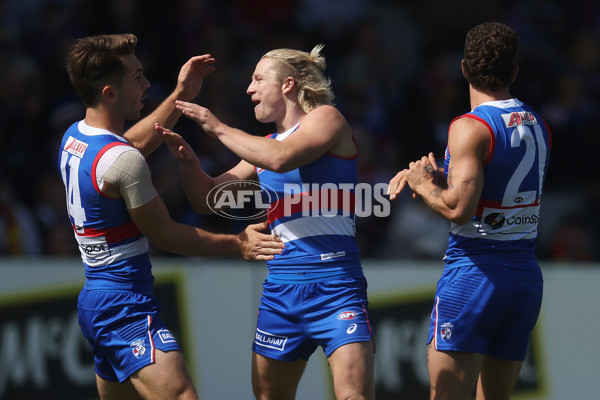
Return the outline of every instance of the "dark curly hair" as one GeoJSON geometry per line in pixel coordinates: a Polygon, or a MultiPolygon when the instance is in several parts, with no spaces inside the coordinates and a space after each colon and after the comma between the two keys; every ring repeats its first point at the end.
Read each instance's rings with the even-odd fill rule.
{"type": "Polygon", "coordinates": [[[496,22],[486,22],[473,27],[467,34],[464,50],[464,58],[462,62],[463,74],[469,83],[476,89],[488,92],[493,92],[510,85],[514,79],[517,68],[517,57],[519,46],[519,35],[509,26],[496,22]]]}

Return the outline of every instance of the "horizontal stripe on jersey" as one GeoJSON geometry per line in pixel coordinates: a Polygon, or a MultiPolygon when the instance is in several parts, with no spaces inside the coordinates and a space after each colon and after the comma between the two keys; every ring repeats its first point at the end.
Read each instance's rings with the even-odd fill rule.
{"type": "MultiPolygon", "coordinates": [[[[299,168],[283,173],[278,173],[262,169],[256,169],[262,190],[269,195],[263,195],[264,199],[277,199],[268,211],[268,217],[272,232],[280,237],[286,245],[283,252],[267,263],[269,270],[269,279],[281,282],[288,281],[297,282],[320,281],[352,275],[362,275],[359,251],[355,236],[355,200],[354,189],[357,183],[357,157],[344,158],[327,153],[318,159],[299,168]]],[[[288,137],[296,132],[297,126],[280,135],[274,134],[269,137],[278,140],[288,137]]]]}

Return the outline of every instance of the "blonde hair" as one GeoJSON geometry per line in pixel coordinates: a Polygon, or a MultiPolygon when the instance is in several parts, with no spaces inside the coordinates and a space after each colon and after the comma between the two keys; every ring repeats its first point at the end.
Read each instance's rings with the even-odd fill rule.
{"type": "Polygon", "coordinates": [[[310,53],[297,50],[284,48],[272,50],[266,53],[262,58],[270,59],[278,61],[277,65],[275,68],[278,78],[282,81],[288,77],[292,77],[295,81],[298,91],[298,102],[304,111],[308,112],[316,108],[321,105],[333,105],[332,101],[335,96],[331,87],[331,80],[324,75],[326,64],[325,59],[321,54],[324,45],[320,44],[314,47],[310,53]]]}

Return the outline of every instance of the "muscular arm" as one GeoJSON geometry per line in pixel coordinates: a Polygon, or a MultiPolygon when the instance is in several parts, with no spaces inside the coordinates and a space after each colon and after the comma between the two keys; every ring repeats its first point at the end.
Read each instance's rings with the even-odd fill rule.
{"type": "MultiPolygon", "coordinates": [[[[179,162],[179,170],[182,184],[188,200],[196,212],[202,214],[209,214],[213,212],[215,196],[209,196],[209,192],[216,186],[222,183],[240,180],[256,180],[256,175],[254,171],[254,167],[243,160],[234,167],[225,173],[215,178],[208,176],[202,169],[199,160],[189,163],[179,162]]],[[[231,190],[234,197],[236,194],[235,185],[229,185],[226,190],[231,190]]]]}
{"type": "Polygon", "coordinates": [[[152,186],[149,168],[144,160],[137,151],[133,150],[122,153],[103,176],[104,182],[102,190],[106,194],[112,197],[122,196],[128,206],[129,214],[141,233],[145,236],[159,249],[174,253],[193,256],[236,256],[249,260],[266,260],[279,253],[282,247],[272,235],[264,235],[257,232],[267,227],[259,224],[249,226],[245,231],[238,235],[214,234],[198,228],[174,222],[171,218],[165,205],[160,197],[154,190],[143,189],[152,186]],[[122,166],[126,166],[126,172],[122,166]]]}
{"type": "Polygon", "coordinates": [[[356,150],[352,138],[350,128],[343,116],[332,106],[321,106],[313,110],[305,116],[296,132],[281,141],[251,135],[238,129],[231,127],[221,122],[207,109],[191,103],[177,103],[185,115],[193,119],[208,133],[217,138],[240,158],[255,166],[277,172],[286,172],[310,163],[329,151],[344,157],[349,157],[355,154],[356,150]]]}
{"type": "Polygon", "coordinates": [[[161,250],[179,254],[194,256],[241,256],[241,241],[236,235],[229,235],[213,234],[197,228],[174,222],[171,218],[160,196],[156,196],[153,200],[139,207],[129,210],[130,215],[138,228],[155,246],[161,250]]]}
{"type": "Polygon", "coordinates": [[[440,182],[435,179],[436,174],[431,171],[432,166],[426,157],[410,165],[406,178],[408,184],[415,193],[423,198],[429,207],[450,221],[460,224],[467,223],[475,214],[483,186],[483,161],[486,156],[490,141],[490,134],[487,128],[481,122],[468,118],[462,118],[455,121],[449,129],[448,149],[451,156],[448,172],[447,182],[440,182]]]}
{"type": "MultiPolygon", "coordinates": [[[[214,198],[209,198],[209,193],[214,187],[226,182],[238,180],[258,180],[253,166],[242,160],[233,168],[219,176],[214,178],[205,173],[198,158],[191,147],[181,136],[170,130],[157,125],[156,129],[164,135],[166,143],[172,153],[179,162],[179,171],[182,184],[188,200],[196,212],[200,214],[209,214],[213,212],[214,206],[214,198]]],[[[236,186],[232,185],[226,189],[234,190],[236,186]]]]}

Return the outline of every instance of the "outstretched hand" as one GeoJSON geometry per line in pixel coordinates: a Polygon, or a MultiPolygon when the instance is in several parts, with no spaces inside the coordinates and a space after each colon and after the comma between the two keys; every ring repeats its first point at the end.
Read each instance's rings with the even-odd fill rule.
{"type": "MultiPolygon", "coordinates": [[[[388,187],[387,193],[392,201],[400,194],[407,184],[406,175],[408,173],[408,169],[404,169],[396,174],[389,182],[388,187]]],[[[413,196],[414,198],[414,193],[413,196]]]]}
{"type": "Polygon", "coordinates": [[[209,74],[214,71],[215,68],[213,64],[216,60],[209,54],[191,57],[181,68],[178,77],[176,90],[180,99],[192,100],[198,95],[201,89],[204,78],[209,74]]]}
{"type": "Polygon", "coordinates": [[[183,162],[192,162],[197,159],[197,157],[194,152],[190,145],[185,141],[185,139],[178,134],[168,129],[163,127],[157,123],[155,123],[155,130],[164,137],[165,142],[173,155],[178,161],[183,162]]]}
{"type": "Polygon", "coordinates": [[[282,241],[275,235],[271,234],[264,234],[260,232],[268,228],[269,224],[266,220],[265,222],[248,225],[238,236],[242,244],[241,247],[241,257],[247,261],[272,260],[275,255],[279,254],[283,251],[284,245],[282,241]]]}
{"type": "Polygon", "coordinates": [[[193,120],[211,137],[216,137],[216,131],[219,126],[222,125],[221,121],[214,116],[210,110],[194,103],[177,100],[176,102],[176,108],[182,111],[182,114],[193,120]]]}

